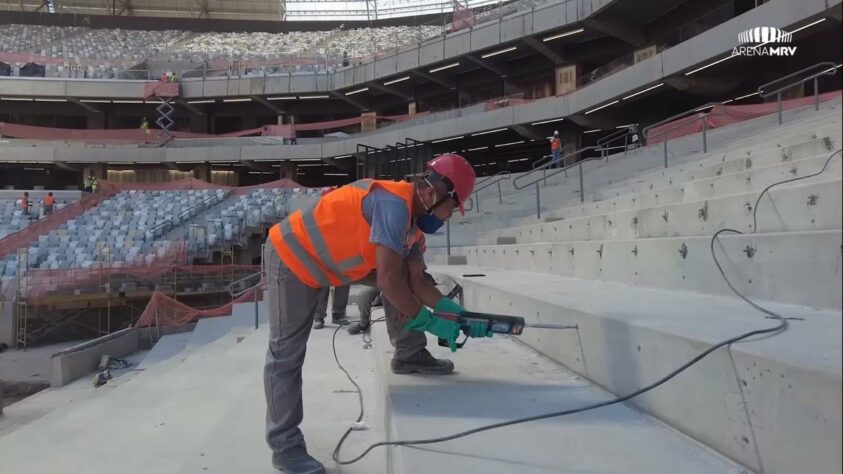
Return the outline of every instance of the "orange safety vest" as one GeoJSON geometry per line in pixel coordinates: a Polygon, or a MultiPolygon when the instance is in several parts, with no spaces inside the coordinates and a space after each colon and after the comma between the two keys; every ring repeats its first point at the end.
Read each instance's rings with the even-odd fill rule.
{"type": "Polygon", "coordinates": [[[551,140],[551,149],[552,151],[556,151],[560,149],[561,147],[561,140],[557,138],[555,138],[551,140]]]}
{"type": "Polygon", "coordinates": [[[52,196],[45,196],[43,202],[44,200],[44,204],[48,206],[53,205],[55,202],[55,198],[52,196]]]}
{"type": "MultiPolygon", "coordinates": [[[[412,211],[414,186],[410,183],[382,180],[362,179],[341,187],[321,197],[311,209],[298,210],[270,229],[269,237],[282,261],[302,282],[311,287],[318,288],[347,285],[365,277],[376,268],[376,245],[369,242],[371,228],[362,213],[363,200],[374,188],[382,188],[402,198],[406,204],[408,216],[412,211]]],[[[417,228],[406,243],[410,247],[423,236],[417,228]]]]}

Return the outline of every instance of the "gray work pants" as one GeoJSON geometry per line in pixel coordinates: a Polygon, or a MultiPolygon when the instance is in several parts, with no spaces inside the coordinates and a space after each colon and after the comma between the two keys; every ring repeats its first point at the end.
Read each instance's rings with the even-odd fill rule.
{"type": "MultiPolygon", "coordinates": [[[[319,299],[324,289],[310,287],[301,282],[281,260],[271,241],[267,240],[264,247],[263,260],[267,273],[267,287],[266,296],[268,305],[270,330],[269,343],[264,370],[264,384],[267,407],[266,424],[266,440],[273,453],[281,454],[297,446],[305,447],[305,442],[299,426],[303,418],[302,385],[302,368],[306,352],[306,347],[319,299]]],[[[402,326],[406,321],[392,305],[383,299],[386,315],[387,327],[391,342],[396,348],[394,358],[401,359],[410,357],[425,347],[426,337],[423,332],[403,330],[402,326]]],[[[368,279],[361,283],[373,287],[376,279],[368,279]]]]}
{"type": "Polygon", "coordinates": [[[271,241],[267,240],[264,250],[263,259],[267,273],[267,298],[269,313],[270,336],[264,372],[264,384],[267,407],[266,426],[266,440],[274,454],[281,454],[297,446],[305,447],[305,442],[299,427],[303,417],[302,386],[302,368],[314,315],[322,289],[310,287],[301,282],[280,259],[271,241]]]}
{"type": "MultiPolygon", "coordinates": [[[[427,339],[424,333],[420,331],[412,331],[404,330],[403,326],[415,315],[408,317],[402,315],[381,293],[381,298],[384,308],[386,325],[390,340],[395,350],[393,358],[397,360],[406,360],[426,347],[427,339]]],[[[374,273],[357,283],[367,286],[358,300],[361,324],[368,324],[371,319],[371,307],[372,303],[379,292],[373,283],[376,281],[374,273]]]]}
{"type": "MultiPolygon", "coordinates": [[[[334,320],[345,316],[349,298],[350,290],[350,285],[334,287],[331,315],[334,320]]],[[[315,319],[324,321],[326,317],[328,300],[330,292],[330,288],[323,288],[315,314],[315,319]]]]}

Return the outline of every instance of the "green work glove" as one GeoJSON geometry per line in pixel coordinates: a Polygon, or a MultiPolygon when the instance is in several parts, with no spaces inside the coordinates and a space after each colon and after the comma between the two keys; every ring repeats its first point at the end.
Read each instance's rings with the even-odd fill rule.
{"type": "Polygon", "coordinates": [[[443,296],[436,303],[434,307],[434,312],[451,313],[459,314],[465,311],[461,306],[452,300],[448,298],[443,296]]]}
{"type": "Polygon", "coordinates": [[[431,311],[422,305],[422,308],[413,320],[405,325],[404,329],[409,330],[426,331],[440,338],[448,341],[449,347],[453,353],[457,351],[456,343],[460,330],[460,326],[456,321],[452,321],[435,317],[431,311]]]}
{"type": "MultiPolygon", "coordinates": [[[[466,310],[455,302],[443,296],[436,304],[434,308],[434,312],[440,312],[461,314],[466,310]]],[[[468,330],[464,331],[466,335],[473,338],[484,337],[492,337],[492,333],[489,329],[487,324],[482,322],[474,322],[469,324],[468,330]]]]}
{"type": "Polygon", "coordinates": [[[473,338],[488,337],[492,337],[493,334],[489,328],[487,323],[478,321],[470,323],[467,331],[464,331],[468,336],[473,338]]]}

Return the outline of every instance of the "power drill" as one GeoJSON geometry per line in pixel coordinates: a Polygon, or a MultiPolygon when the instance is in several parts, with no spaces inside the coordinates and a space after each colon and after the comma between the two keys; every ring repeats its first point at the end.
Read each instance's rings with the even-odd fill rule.
{"type": "MultiPolygon", "coordinates": [[[[466,311],[459,314],[453,313],[435,312],[434,315],[440,318],[457,322],[466,337],[463,341],[456,344],[457,348],[462,348],[467,340],[467,336],[471,324],[480,322],[486,324],[487,330],[498,334],[504,334],[521,335],[525,327],[552,329],[576,329],[579,327],[575,325],[543,324],[527,323],[523,317],[466,311]]],[[[439,337],[438,345],[444,347],[449,347],[448,341],[439,337]]]]}

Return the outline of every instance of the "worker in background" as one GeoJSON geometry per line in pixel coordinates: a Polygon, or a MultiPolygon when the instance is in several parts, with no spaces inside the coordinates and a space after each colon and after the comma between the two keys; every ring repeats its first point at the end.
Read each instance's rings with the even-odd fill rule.
{"type": "MultiPolygon", "coordinates": [[[[332,323],[338,325],[345,325],[349,323],[346,313],[346,308],[348,303],[350,292],[350,285],[341,285],[333,288],[333,297],[331,307],[332,323]]],[[[327,315],[327,308],[329,297],[331,292],[331,288],[323,288],[316,311],[315,310],[313,328],[316,329],[322,329],[325,324],[325,319],[327,315]]]]}
{"type": "Polygon", "coordinates": [[[29,194],[28,192],[24,192],[22,197],[21,200],[21,207],[23,215],[27,215],[26,216],[30,215],[30,211],[29,209],[30,205],[29,198],[29,194]]]}
{"type": "Polygon", "coordinates": [[[561,165],[559,162],[561,154],[562,148],[562,143],[560,138],[559,131],[554,131],[554,135],[550,138],[551,152],[552,157],[551,162],[552,163],[551,168],[560,167],[561,165]]]}
{"type": "Polygon", "coordinates": [[[145,117],[143,117],[141,123],[140,128],[144,130],[148,130],[150,127],[148,119],[145,117]]]}
{"type": "MultiPolygon", "coordinates": [[[[473,191],[476,177],[474,170],[462,156],[446,153],[429,162],[427,172],[410,183],[368,179],[356,181],[321,197],[312,208],[295,212],[270,229],[263,256],[267,271],[270,332],[264,378],[267,407],[267,441],[273,452],[272,461],[275,468],[287,473],[321,474],[326,470],[321,463],[309,455],[299,426],[303,418],[302,385],[302,368],[315,310],[323,288],[340,286],[364,279],[375,271],[376,285],[395,308],[397,314],[409,315],[405,320],[387,320],[388,329],[391,333],[426,331],[445,340],[454,352],[461,326],[455,321],[438,318],[433,312],[462,313],[464,309],[443,295],[424,276],[423,258],[407,258],[421,253],[418,234],[435,232],[457,207],[463,213],[463,204],[473,191]]],[[[410,363],[420,366],[435,367],[452,362],[437,360],[424,349],[410,363]]],[[[470,327],[469,337],[488,337],[485,323],[470,327]]]]}
{"type": "Polygon", "coordinates": [[[84,191],[90,193],[91,191],[91,184],[92,176],[88,176],[85,180],[83,186],[84,191]]]}
{"type": "Polygon", "coordinates": [[[42,203],[44,210],[45,215],[49,215],[52,214],[55,203],[55,199],[52,192],[48,192],[47,196],[43,197],[42,203]]]}
{"type": "Polygon", "coordinates": [[[99,183],[96,177],[92,177],[91,180],[91,192],[95,194],[98,191],[99,183]]]}

